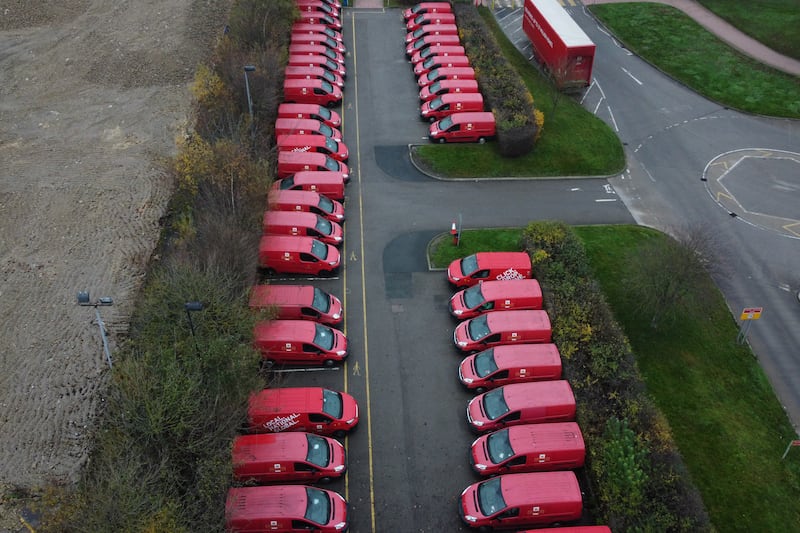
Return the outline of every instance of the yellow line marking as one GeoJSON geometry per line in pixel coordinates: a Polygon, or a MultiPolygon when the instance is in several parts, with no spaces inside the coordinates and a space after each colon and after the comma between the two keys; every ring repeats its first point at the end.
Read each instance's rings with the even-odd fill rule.
{"type": "Polygon", "coordinates": [[[784,229],[789,232],[797,236],[800,236],[800,233],[790,228],[800,226],[800,222],[796,222],[794,223],[788,224],[783,226],[784,229]]]}
{"type": "Polygon", "coordinates": [[[733,200],[733,197],[723,192],[718,192],[716,196],[716,199],[718,203],[720,201],[720,197],[724,197],[730,199],[728,200],[733,200]]]}
{"type": "Polygon", "coordinates": [[[359,376],[361,375],[360,368],[358,361],[356,361],[353,366],[352,372],[354,376],[359,376]]]}
{"type": "Polygon", "coordinates": [[[355,251],[351,251],[349,259],[351,261],[357,261],[357,257],[355,253],[355,251]]]}

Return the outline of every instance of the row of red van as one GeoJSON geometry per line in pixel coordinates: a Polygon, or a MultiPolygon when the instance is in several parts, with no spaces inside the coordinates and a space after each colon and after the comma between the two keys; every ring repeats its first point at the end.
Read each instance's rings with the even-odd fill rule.
{"type": "MultiPolygon", "coordinates": [[[[347,148],[341,141],[341,116],[327,108],[340,102],[345,71],[338,0],[296,0],[302,19],[293,26],[284,86],[285,102],[279,106],[276,133],[279,155],[276,182],[270,192],[263,220],[263,235],[259,248],[259,266],[271,271],[317,275],[337,270],[341,259],[337,248],[343,241],[344,185],[349,177],[347,148]]],[[[358,423],[358,406],[352,395],[317,387],[267,388],[249,398],[247,434],[235,438],[232,453],[234,475],[238,482],[259,485],[230,488],[226,503],[226,530],[238,532],[297,531],[345,532],[349,527],[347,502],[339,493],[310,485],[343,476],[347,468],[345,448],[331,436],[342,437],[358,423]],[[271,485],[286,482],[303,484],[271,485]]],[[[266,364],[333,364],[348,356],[347,338],[335,326],[344,318],[340,299],[312,285],[286,285],[268,284],[252,288],[250,308],[275,310],[275,319],[256,323],[253,342],[266,364]]]]}
{"type": "Polygon", "coordinates": [[[483,98],[478,89],[475,73],[460,42],[454,14],[449,3],[439,1],[440,7],[421,8],[419,12],[410,14],[407,20],[406,53],[411,60],[420,89],[421,117],[432,122],[429,128],[429,138],[435,142],[483,142],[494,137],[496,132],[494,116],[491,112],[485,112],[483,98]]]}
{"type": "MultiPolygon", "coordinates": [[[[533,279],[530,257],[524,252],[482,252],[453,261],[447,269],[448,282],[460,290],[451,297],[448,307],[452,316],[465,320],[456,327],[453,341],[462,352],[474,352],[462,360],[458,372],[461,383],[480,394],[469,402],[466,411],[469,427],[480,435],[470,446],[470,465],[479,476],[498,476],[468,486],[460,495],[459,515],[468,526],[483,529],[507,529],[576,521],[581,518],[583,506],[581,490],[573,469],[584,466],[585,445],[580,428],[575,421],[575,398],[569,383],[562,379],[561,357],[556,346],[551,343],[551,327],[546,312],[542,310],[542,292],[537,280],[533,279]]],[[[563,531],[611,532],[606,526],[577,526],[563,531]]]]}

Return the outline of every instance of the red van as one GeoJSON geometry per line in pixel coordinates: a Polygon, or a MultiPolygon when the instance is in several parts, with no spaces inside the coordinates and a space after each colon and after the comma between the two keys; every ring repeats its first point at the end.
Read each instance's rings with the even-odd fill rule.
{"type": "Polygon", "coordinates": [[[461,44],[458,34],[445,34],[441,35],[437,34],[429,34],[406,45],[406,54],[410,59],[416,52],[421,52],[426,48],[431,46],[444,45],[452,46],[461,44]]]}
{"type": "Polygon", "coordinates": [[[420,14],[427,13],[448,13],[452,12],[452,8],[449,2],[421,2],[410,8],[404,10],[403,13],[404,20],[408,20],[420,14]]]}
{"type": "Polygon", "coordinates": [[[458,36],[458,29],[456,25],[451,23],[452,24],[430,24],[422,26],[415,30],[407,33],[405,40],[406,44],[410,44],[425,36],[434,35],[438,36],[445,35],[454,35],[458,36]]]}
{"type": "Polygon", "coordinates": [[[324,243],[311,237],[270,235],[261,237],[258,255],[259,267],[264,269],[268,272],[279,273],[325,275],[329,275],[338,270],[341,261],[340,254],[336,247],[324,243]]]}
{"type": "MultiPolygon", "coordinates": [[[[349,178],[349,169],[346,164],[323,153],[316,151],[311,151],[309,145],[297,147],[297,150],[283,150],[279,151],[277,169],[276,173],[278,178],[285,178],[299,172],[308,171],[328,171],[341,173],[346,183],[349,178]],[[308,146],[308,150],[304,149],[308,146]]],[[[330,141],[333,148],[338,148],[338,142],[328,137],[320,135],[298,135],[294,137],[318,138],[321,142],[330,141]]]]}
{"type": "Polygon", "coordinates": [[[475,79],[475,73],[473,67],[441,67],[443,68],[438,68],[418,77],[418,86],[421,88],[440,80],[449,79],[457,80],[462,79],[475,79]]]}
{"type": "Polygon", "coordinates": [[[322,45],[341,54],[346,54],[346,47],[342,42],[320,33],[317,34],[305,32],[291,33],[291,44],[299,44],[322,45]]]}
{"type": "Polygon", "coordinates": [[[432,142],[478,142],[482,144],[488,139],[492,139],[496,134],[495,118],[492,112],[458,112],[448,116],[431,124],[429,131],[429,137],[432,142]]]}
{"type": "Polygon", "coordinates": [[[341,201],[345,198],[345,183],[344,174],[340,172],[322,171],[304,171],[295,173],[293,176],[277,180],[273,183],[272,190],[304,190],[318,192],[330,198],[341,201]]]}
{"type": "Polygon", "coordinates": [[[467,112],[479,112],[484,110],[484,101],[481,93],[475,92],[473,93],[449,93],[438,96],[428,102],[424,102],[421,106],[420,115],[422,119],[431,122],[441,119],[454,113],[467,112]]]}
{"type": "MultiPolygon", "coordinates": [[[[342,134],[340,130],[329,126],[318,120],[312,119],[300,119],[278,118],[275,123],[275,133],[276,139],[286,135],[303,135],[312,134],[323,135],[338,141],[342,141],[342,134]]],[[[286,80],[289,81],[308,81],[306,80],[286,80]]]]}
{"type": "Polygon", "coordinates": [[[461,518],[468,526],[486,531],[494,529],[516,529],[533,525],[561,523],[580,519],[582,514],[582,493],[575,474],[569,471],[506,474],[468,486],[461,494],[459,508],[461,518]]]}
{"type": "Polygon", "coordinates": [[[321,66],[287,66],[284,70],[284,75],[285,79],[320,79],[324,80],[340,89],[344,88],[345,81],[340,75],[321,66]]]}
{"type": "Polygon", "coordinates": [[[428,73],[432,70],[444,67],[466,67],[470,66],[470,61],[466,55],[457,55],[441,56],[433,55],[414,66],[414,75],[418,77],[428,73]]]}
{"type": "Polygon", "coordinates": [[[289,48],[289,55],[300,55],[323,56],[328,58],[344,66],[345,60],[344,55],[323,45],[304,44],[300,43],[296,44],[290,43],[289,48]]]}
{"type": "Polygon", "coordinates": [[[493,311],[462,322],[455,328],[453,336],[455,346],[462,351],[469,352],[500,345],[520,343],[551,343],[552,328],[546,311],[540,310],[516,310],[514,311],[493,311]]]}
{"type": "Polygon", "coordinates": [[[449,309],[451,314],[458,319],[465,319],[472,318],[488,311],[513,310],[537,310],[542,309],[542,292],[538,281],[534,279],[525,279],[521,280],[494,280],[482,281],[477,284],[456,293],[449,301],[449,309]]]}
{"type": "Polygon", "coordinates": [[[543,344],[518,344],[497,346],[466,357],[459,366],[459,381],[469,389],[481,393],[487,390],[513,383],[561,379],[562,365],[560,354],[555,344],[545,343],[543,344]]]}
{"type": "Polygon", "coordinates": [[[269,309],[274,310],[276,319],[302,319],[314,321],[324,324],[333,325],[341,323],[343,319],[343,308],[341,300],[333,295],[317,287],[309,285],[291,285],[262,284],[252,287],[249,302],[250,309],[269,309]]]}
{"type": "Polygon", "coordinates": [[[322,55],[295,54],[289,56],[287,66],[301,66],[322,67],[344,78],[346,77],[346,69],[344,65],[322,55]]]}
{"type": "Polygon", "coordinates": [[[342,31],[342,25],[340,19],[331,16],[325,13],[318,11],[311,11],[301,10],[298,20],[298,22],[312,24],[320,24],[337,31],[342,31]]]}
{"type": "Polygon", "coordinates": [[[419,95],[420,100],[424,103],[444,94],[457,93],[479,93],[478,84],[476,80],[451,80],[445,79],[434,83],[424,87],[420,90],[419,95]]]}
{"type": "Polygon", "coordinates": [[[319,135],[285,135],[278,138],[277,143],[278,152],[311,153],[317,153],[325,155],[341,162],[346,162],[349,156],[349,151],[347,147],[343,142],[335,140],[331,138],[319,135]]]}
{"type": "Polygon", "coordinates": [[[293,79],[289,78],[284,80],[284,101],[288,102],[318,104],[333,107],[340,104],[343,96],[340,88],[322,79],[293,79]]]}
{"type": "Polygon", "coordinates": [[[357,401],[347,393],[334,391],[320,387],[289,387],[264,389],[250,396],[248,406],[248,429],[254,433],[274,433],[288,431],[301,431],[340,438],[344,436],[357,425],[359,419],[357,401]]]}
{"type": "Polygon", "coordinates": [[[309,104],[281,103],[278,108],[277,118],[310,119],[318,120],[333,128],[341,128],[341,118],[339,114],[332,110],[324,106],[317,104],[309,104]]]}
{"type": "Polygon", "coordinates": [[[446,56],[465,56],[466,54],[465,49],[459,45],[435,45],[424,48],[421,52],[415,52],[411,57],[412,64],[415,65],[433,55],[446,56]]]}
{"type": "Polygon", "coordinates": [[[316,322],[305,320],[272,320],[257,323],[254,327],[254,346],[261,352],[264,363],[268,366],[275,364],[319,365],[332,366],[336,362],[342,362],[348,355],[348,344],[346,336],[339,330],[316,322]]]}
{"type": "Polygon", "coordinates": [[[575,420],[576,405],[572,389],[566,379],[525,383],[510,384],[479,395],[472,399],[467,405],[467,419],[471,429],[476,432],[483,433],[500,429],[504,427],[526,424],[561,422],[571,422],[575,420]]]}
{"type": "Polygon", "coordinates": [[[343,229],[338,223],[330,221],[319,215],[311,213],[284,211],[266,211],[263,218],[262,230],[264,234],[281,235],[296,235],[313,237],[326,244],[340,246],[343,241],[343,229]]]}
{"type": "Polygon", "coordinates": [[[491,476],[504,473],[517,473],[537,471],[569,470],[583,467],[585,459],[585,446],[580,427],[574,422],[528,424],[510,427],[480,436],[472,443],[470,455],[471,466],[476,473],[485,476],[491,476]]]}
{"type": "Polygon", "coordinates": [[[320,12],[336,19],[341,20],[339,9],[322,0],[295,0],[295,3],[301,12],[320,12]]]}
{"type": "Polygon", "coordinates": [[[422,13],[410,19],[406,22],[406,32],[413,32],[423,26],[431,24],[456,24],[455,15],[452,13],[422,13]]]}
{"type": "Polygon", "coordinates": [[[325,35],[338,41],[343,42],[343,36],[341,32],[333,29],[323,24],[319,23],[313,24],[301,21],[293,23],[291,30],[291,34],[302,33],[310,33],[315,34],[319,33],[325,35]]]}
{"type": "Polygon", "coordinates": [[[344,498],[336,492],[303,485],[282,485],[229,488],[227,496],[225,511],[226,531],[232,533],[251,533],[274,532],[284,533],[316,531],[322,533],[340,533],[348,528],[347,504],[344,498]]]}
{"type": "Polygon", "coordinates": [[[342,476],[346,470],[346,454],[342,444],[331,438],[303,432],[288,432],[282,433],[241,435],[234,438],[232,450],[233,477],[242,482],[252,481],[263,484],[286,482],[325,483],[342,476]]]}
{"type": "Polygon", "coordinates": [[[532,266],[530,256],[525,252],[479,252],[460,259],[455,260],[448,266],[447,273],[449,282],[456,287],[467,287],[475,284],[482,280],[501,280],[526,279],[532,277],[532,266]]]}
{"type": "Polygon", "coordinates": [[[271,190],[268,194],[268,208],[272,210],[281,211],[312,212],[326,218],[329,220],[341,223],[345,220],[344,208],[342,204],[323,195],[313,191],[291,190],[271,190]]]}

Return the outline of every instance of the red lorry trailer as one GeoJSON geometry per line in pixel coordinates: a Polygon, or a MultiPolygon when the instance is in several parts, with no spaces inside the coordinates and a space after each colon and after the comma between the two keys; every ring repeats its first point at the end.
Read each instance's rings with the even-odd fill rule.
{"type": "Polygon", "coordinates": [[[590,85],[595,51],[595,45],[559,3],[555,0],[525,0],[522,26],[523,30],[530,40],[537,58],[552,75],[557,87],[562,90],[579,89],[590,85]]]}

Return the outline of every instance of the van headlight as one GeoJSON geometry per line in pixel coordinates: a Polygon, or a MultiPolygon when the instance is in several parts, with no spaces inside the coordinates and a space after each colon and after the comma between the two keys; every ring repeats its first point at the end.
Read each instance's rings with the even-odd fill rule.
{"type": "Polygon", "coordinates": [[[340,350],[335,353],[339,356],[343,356],[342,357],[346,355],[347,353],[347,351],[345,350],[340,350]]]}
{"type": "Polygon", "coordinates": [[[352,418],[346,421],[346,425],[352,425],[356,420],[356,418],[352,418]]]}
{"type": "Polygon", "coordinates": [[[473,378],[463,377],[462,378],[462,382],[466,384],[469,384],[473,383],[474,379],[473,378]]]}
{"type": "Polygon", "coordinates": [[[480,427],[484,425],[485,423],[484,421],[473,419],[472,422],[473,425],[477,427],[480,427]]]}
{"type": "Polygon", "coordinates": [[[337,320],[341,317],[340,313],[334,313],[332,316],[333,319],[337,320]]]}
{"type": "Polygon", "coordinates": [[[453,312],[454,315],[459,316],[465,312],[461,309],[454,309],[453,312]]]}
{"type": "Polygon", "coordinates": [[[472,523],[477,522],[477,517],[475,517],[471,515],[464,515],[464,520],[465,520],[472,523]]]}
{"type": "Polygon", "coordinates": [[[461,347],[466,347],[468,343],[465,341],[458,341],[458,346],[461,347]]]}
{"type": "Polygon", "coordinates": [[[345,469],[345,465],[337,465],[334,469],[334,471],[338,473],[339,472],[343,471],[345,469]]]}
{"type": "Polygon", "coordinates": [[[488,467],[486,466],[488,465],[478,463],[474,464],[475,469],[480,470],[484,470],[488,467]]]}
{"type": "Polygon", "coordinates": [[[347,523],[345,522],[341,522],[339,523],[338,523],[334,526],[337,531],[340,530],[341,530],[346,527],[347,523]]]}

